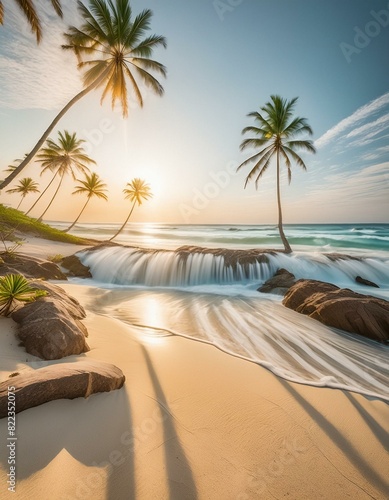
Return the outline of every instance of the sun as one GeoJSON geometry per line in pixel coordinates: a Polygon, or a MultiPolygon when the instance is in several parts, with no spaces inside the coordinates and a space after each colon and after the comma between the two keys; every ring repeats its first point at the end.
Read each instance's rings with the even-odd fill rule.
{"type": "MultiPolygon", "coordinates": [[[[138,177],[145,181],[150,187],[151,191],[153,195],[153,199],[159,198],[164,192],[165,181],[161,171],[158,167],[146,166],[148,167],[139,167],[134,170],[131,178],[138,177]]],[[[132,181],[130,178],[128,182],[132,181]]]]}

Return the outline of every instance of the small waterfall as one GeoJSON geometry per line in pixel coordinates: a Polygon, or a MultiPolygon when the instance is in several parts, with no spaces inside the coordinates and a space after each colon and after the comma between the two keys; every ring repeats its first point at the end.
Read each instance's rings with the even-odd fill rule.
{"type": "Polygon", "coordinates": [[[195,247],[182,247],[173,251],[143,249],[119,246],[111,246],[80,253],[79,257],[83,264],[89,266],[94,279],[101,282],[120,285],[133,285],[179,287],[202,285],[222,285],[231,284],[262,283],[272,276],[278,268],[285,268],[298,278],[315,279],[335,284],[339,286],[356,286],[355,279],[357,275],[376,283],[383,288],[389,288],[389,261],[377,258],[358,258],[335,254],[303,253],[286,254],[281,252],[267,252],[252,250],[211,249],[195,247]]]}

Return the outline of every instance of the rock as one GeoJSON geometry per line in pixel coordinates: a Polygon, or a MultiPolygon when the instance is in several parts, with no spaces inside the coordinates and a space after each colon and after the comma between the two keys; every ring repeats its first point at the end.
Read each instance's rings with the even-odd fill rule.
{"type": "Polygon", "coordinates": [[[0,275],[13,274],[21,274],[28,278],[34,278],[60,280],[67,280],[67,278],[55,263],[20,254],[10,255],[4,252],[1,256],[3,263],[0,267],[0,275]]]}
{"type": "Polygon", "coordinates": [[[271,293],[279,295],[284,295],[291,286],[295,284],[296,280],[294,275],[285,269],[283,268],[279,268],[272,278],[268,279],[257,291],[264,293],[271,293]]]}
{"type": "Polygon", "coordinates": [[[387,343],[389,339],[389,302],[372,296],[359,294],[348,289],[341,289],[331,284],[313,280],[299,280],[287,292],[282,303],[287,307],[317,320],[328,326],[340,329],[351,333],[355,333],[377,341],[387,343]]]}
{"type": "Polygon", "coordinates": [[[15,395],[15,412],[17,413],[32,407],[38,406],[50,401],[60,399],[72,399],[80,397],[89,397],[92,393],[107,392],[121,388],[125,381],[125,377],[120,369],[114,365],[96,360],[84,360],[79,362],[69,363],[59,363],[17,375],[0,383],[0,419],[8,415],[8,386],[16,388],[12,391],[15,395]]]}
{"type": "Polygon", "coordinates": [[[12,314],[12,317],[19,325],[18,335],[23,342],[27,352],[31,354],[47,360],[59,359],[74,354],[80,354],[89,350],[85,337],[87,336],[87,330],[81,321],[71,316],[63,303],[47,297],[26,305],[12,314]]]}
{"type": "Polygon", "coordinates": [[[377,284],[361,277],[362,276],[357,276],[355,279],[356,282],[364,285],[373,287],[380,288],[377,284]]]}
{"type": "Polygon", "coordinates": [[[68,274],[70,276],[75,276],[85,278],[90,278],[93,276],[90,272],[90,268],[82,264],[79,258],[75,255],[71,255],[62,259],[61,266],[65,268],[69,271],[68,274]]]}
{"type": "MultiPolygon", "coordinates": [[[[45,281],[37,280],[31,280],[31,287],[48,291],[48,297],[39,299],[40,301],[49,300],[54,300],[61,303],[67,310],[72,317],[76,319],[82,319],[86,317],[85,310],[75,298],[69,295],[60,287],[54,284],[45,281]]],[[[20,314],[20,318],[23,314],[23,310],[19,310],[20,314]]]]}

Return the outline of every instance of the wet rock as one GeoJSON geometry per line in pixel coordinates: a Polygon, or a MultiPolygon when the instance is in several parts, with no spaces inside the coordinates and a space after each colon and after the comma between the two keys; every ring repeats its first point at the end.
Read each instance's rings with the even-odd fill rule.
{"type": "Polygon", "coordinates": [[[80,397],[86,398],[95,393],[112,391],[121,388],[125,381],[125,377],[120,369],[114,365],[96,360],[84,360],[79,362],[69,363],[61,363],[16,375],[0,384],[0,419],[8,415],[8,388],[11,384],[15,388],[13,392],[16,400],[15,411],[17,413],[53,400],[62,399],[72,399],[80,397]]]}
{"type": "Polygon", "coordinates": [[[279,295],[285,295],[289,288],[295,284],[296,280],[294,275],[282,267],[281,269],[278,269],[274,276],[267,280],[258,290],[259,292],[266,293],[271,293],[279,295]]]}
{"type": "Polygon", "coordinates": [[[331,284],[313,280],[298,280],[287,292],[282,303],[287,307],[317,320],[328,326],[333,327],[352,333],[358,334],[377,341],[385,343],[389,342],[389,302],[372,296],[359,294],[348,289],[341,289],[331,284]]]}
{"type": "Polygon", "coordinates": [[[62,267],[68,270],[68,275],[73,276],[85,278],[92,278],[89,267],[83,265],[77,255],[72,255],[62,259],[61,264],[62,267]]]}
{"type": "Polygon", "coordinates": [[[355,279],[356,282],[364,285],[373,287],[380,288],[377,284],[361,277],[362,276],[357,276],[355,279]]]}

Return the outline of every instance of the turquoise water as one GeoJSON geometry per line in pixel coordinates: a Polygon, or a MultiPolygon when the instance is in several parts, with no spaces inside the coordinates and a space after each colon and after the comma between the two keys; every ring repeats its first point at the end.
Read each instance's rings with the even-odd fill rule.
{"type": "MultiPolygon", "coordinates": [[[[237,248],[245,249],[250,248],[267,248],[282,249],[282,245],[276,225],[189,225],[129,223],[127,227],[115,241],[123,244],[164,249],[175,249],[184,245],[192,245],[210,247],[237,248]]],[[[389,224],[353,224],[293,224],[284,226],[285,233],[293,249],[305,251],[341,251],[348,250],[354,253],[369,252],[389,252],[389,224]]],[[[101,239],[109,239],[120,226],[116,224],[77,224],[71,233],[80,236],[101,239]]],[[[55,227],[65,228],[67,223],[54,222],[55,227]]]]}

